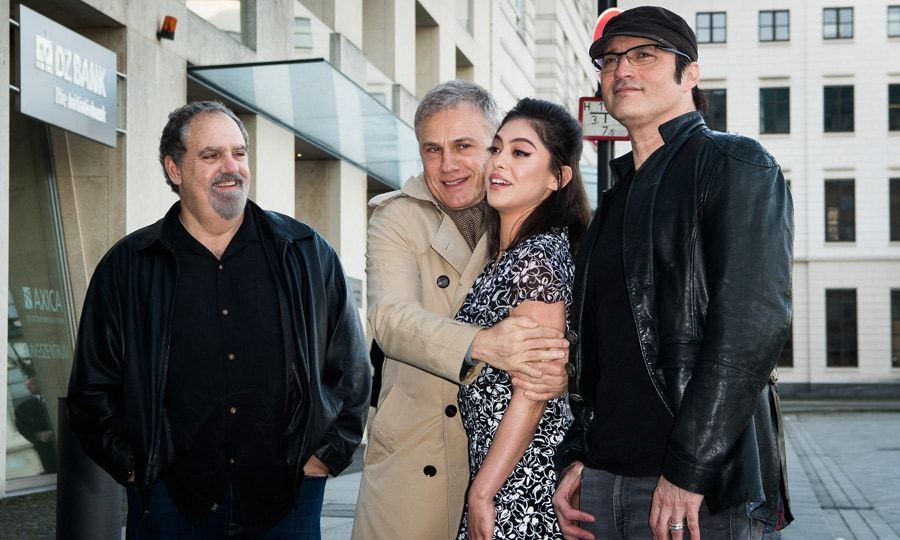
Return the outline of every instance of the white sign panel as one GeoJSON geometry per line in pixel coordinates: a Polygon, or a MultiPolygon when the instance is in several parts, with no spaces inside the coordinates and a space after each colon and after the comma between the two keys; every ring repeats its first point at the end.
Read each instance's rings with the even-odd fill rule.
{"type": "Polygon", "coordinates": [[[593,97],[582,97],[579,101],[579,121],[581,122],[584,139],[594,141],[602,141],[629,140],[627,129],[612,117],[607,111],[601,98],[593,97]]]}
{"type": "Polygon", "coordinates": [[[111,51],[20,4],[19,9],[20,37],[20,101],[22,113],[112,147],[116,146],[117,98],[116,93],[116,55],[111,51]]]}

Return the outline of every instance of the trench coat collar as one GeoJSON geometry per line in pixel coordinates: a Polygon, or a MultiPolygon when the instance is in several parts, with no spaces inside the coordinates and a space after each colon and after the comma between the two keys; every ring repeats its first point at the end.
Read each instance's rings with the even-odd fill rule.
{"type": "Polygon", "coordinates": [[[441,214],[442,220],[438,230],[431,242],[431,247],[458,272],[464,281],[470,277],[472,282],[483,267],[488,255],[487,236],[483,234],[474,250],[470,250],[466,241],[451,218],[442,212],[438,206],[436,200],[428,188],[423,174],[407,179],[401,190],[406,196],[428,202],[441,214]]]}

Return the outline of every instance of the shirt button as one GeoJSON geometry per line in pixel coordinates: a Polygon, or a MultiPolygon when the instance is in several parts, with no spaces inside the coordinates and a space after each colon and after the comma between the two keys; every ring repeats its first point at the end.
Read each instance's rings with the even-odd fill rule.
{"type": "Polygon", "coordinates": [[[219,506],[219,505],[214,503],[211,507],[211,511],[216,512],[219,506]]]}
{"type": "Polygon", "coordinates": [[[423,472],[426,476],[430,477],[434,477],[437,473],[437,471],[435,467],[431,465],[429,465],[424,467],[423,472]]]}
{"type": "Polygon", "coordinates": [[[237,356],[233,353],[228,353],[227,355],[227,359],[230,360],[234,360],[236,357],[237,356]]]}
{"type": "Polygon", "coordinates": [[[571,330],[568,330],[565,335],[566,339],[571,343],[569,344],[577,344],[578,340],[578,335],[575,331],[571,330]]]}
{"type": "Polygon", "coordinates": [[[237,413],[237,408],[235,407],[231,407],[229,410],[229,412],[233,415],[237,413]]]}
{"type": "Polygon", "coordinates": [[[445,415],[448,417],[454,417],[457,413],[457,407],[453,405],[448,405],[445,409],[445,415]]]}
{"type": "Polygon", "coordinates": [[[229,464],[235,464],[235,459],[233,458],[229,458],[229,464]]]}
{"type": "Polygon", "coordinates": [[[437,278],[436,283],[439,288],[446,288],[449,286],[450,282],[449,278],[445,275],[442,275],[437,278]]]}
{"type": "Polygon", "coordinates": [[[223,270],[223,268],[224,268],[222,264],[219,264],[218,267],[219,270],[223,270]]]}
{"type": "Polygon", "coordinates": [[[222,309],[221,312],[223,316],[228,316],[229,314],[229,310],[227,309],[222,309]]]}

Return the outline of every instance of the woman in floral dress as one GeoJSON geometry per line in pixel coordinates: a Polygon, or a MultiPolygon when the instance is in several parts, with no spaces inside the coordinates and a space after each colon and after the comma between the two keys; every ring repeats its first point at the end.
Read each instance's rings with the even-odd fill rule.
{"type": "MultiPolygon", "coordinates": [[[[521,100],[505,118],[495,136],[487,181],[487,200],[492,209],[488,232],[493,258],[479,276],[456,317],[459,321],[489,327],[510,315],[531,317],[541,325],[567,330],[574,275],[572,252],[590,220],[590,210],[578,166],[582,148],[582,134],[577,122],[563,107],[546,101],[528,98],[521,100]]],[[[550,501],[557,481],[552,457],[571,420],[566,396],[538,403],[523,396],[507,372],[485,366],[472,384],[462,386],[459,395],[460,411],[469,439],[471,481],[458,539],[523,539],[563,538],[550,501]]]]}

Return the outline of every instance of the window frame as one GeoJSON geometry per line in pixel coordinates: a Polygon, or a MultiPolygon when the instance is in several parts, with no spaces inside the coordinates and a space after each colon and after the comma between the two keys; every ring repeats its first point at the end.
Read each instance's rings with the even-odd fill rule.
{"type": "Polygon", "coordinates": [[[893,178],[889,178],[888,184],[889,218],[889,241],[894,242],[900,242],[900,176],[893,178]]]}
{"type": "Polygon", "coordinates": [[[704,118],[709,128],[713,130],[723,132],[727,131],[727,88],[714,88],[705,90],[709,105],[708,112],[704,114],[704,118]],[[714,103],[720,103],[721,107],[714,106],[714,103]],[[718,116],[721,116],[721,122],[719,122],[718,116]],[[715,116],[711,113],[717,113],[715,116]]]}
{"type": "Polygon", "coordinates": [[[851,243],[856,241],[855,234],[856,230],[855,201],[855,179],[841,178],[837,179],[825,179],[824,184],[823,195],[824,207],[823,223],[824,227],[824,241],[829,244],[838,243],[851,243]],[[852,208],[848,209],[842,207],[846,202],[845,196],[849,190],[849,198],[852,208]],[[830,217],[830,210],[835,209],[834,218],[830,217]],[[839,190],[830,192],[830,188],[839,190]]]}
{"type": "Polygon", "coordinates": [[[758,42],[786,42],[790,41],[790,10],[760,10],[758,16],[758,42]],[[778,23],[778,14],[783,14],[787,17],[786,24],[782,25],[778,23]],[[779,28],[784,28],[786,36],[780,38],[778,31],[779,28]],[[764,29],[771,31],[771,37],[764,38],[763,33],[764,29]],[[764,24],[763,18],[767,16],[771,18],[764,24]]]}
{"type": "Polygon", "coordinates": [[[827,85],[823,87],[823,132],[828,133],[851,133],[855,131],[855,92],[854,85],[827,85]]]}
{"type": "Polygon", "coordinates": [[[888,131],[893,132],[900,131],[900,83],[888,83],[888,131]]]}
{"type": "Polygon", "coordinates": [[[826,348],[826,368],[859,368],[859,327],[858,294],[856,289],[837,288],[825,290],[826,348]],[[833,317],[840,311],[849,310],[852,303],[852,317],[845,320],[833,317]],[[838,327],[836,332],[831,331],[834,327],[838,327]],[[835,305],[837,301],[843,302],[839,305],[835,305]]]}
{"type": "Polygon", "coordinates": [[[900,38],[900,5],[889,5],[887,8],[887,14],[886,18],[887,22],[887,38],[900,38]]]}
{"type": "Polygon", "coordinates": [[[790,86],[782,87],[763,87],[759,88],[759,134],[790,134],[791,130],[790,105],[790,86]],[[770,103],[768,99],[764,100],[764,96],[777,91],[779,92],[785,92],[784,97],[780,96],[773,96],[773,98],[778,97],[783,99],[776,99],[770,103]],[[784,120],[779,121],[779,118],[786,118],[786,125],[780,125],[784,120]],[[767,110],[771,112],[772,119],[768,120],[767,110]]]}
{"type": "Polygon", "coordinates": [[[695,31],[698,43],[705,44],[727,43],[727,12],[723,11],[708,11],[706,12],[697,12],[695,19],[695,31]],[[722,21],[721,26],[716,26],[716,20],[717,16],[721,16],[722,21]],[[721,30],[721,39],[717,39],[716,30],[721,30]],[[701,18],[705,19],[706,25],[701,26],[701,18]],[[703,34],[708,32],[708,37],[703,34]]]}
{"type": "Polygon", "coordinates": [[[850,39],[854,37],[854,7],[833,7],[831,8],[823,8],[822,28],[823,34],[823,39],[827,40],[850,39]],[[827,19],[827,14],[834,14],[834,21],[830,23],[827,19]],[[845,35],[844,30],[849,24],[849,35],[845,35]],[[829,29],[833,30],[833,35],[829,35],[829,29]],[[845,20],[849,17],[849,21],[845,20]]]}

